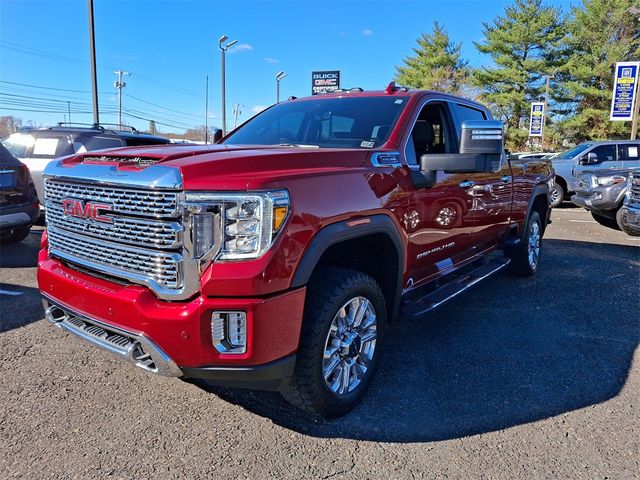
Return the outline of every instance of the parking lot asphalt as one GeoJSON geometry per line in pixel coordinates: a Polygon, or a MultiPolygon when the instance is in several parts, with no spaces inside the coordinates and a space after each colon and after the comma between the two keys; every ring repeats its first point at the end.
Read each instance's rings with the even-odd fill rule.
{"type": "Polygon", "coordinates": [[[383,352],[380,370],[365,401],[351,413],[333,421],[318,421],[292,410],[277,394],[225,389],[150,375],[49,325],[44,319],[35,277],[40,228],[23,243],[2,248],[0,259],[0,478],[433,478],[490,479],[541,478],[640,479],[640,360],[636,352],[640,337],[640,240],[596,224],[585,210],[567,207],[554,210],[544,242],[539,274],[533,279],[514,278],[502,272],[443,308],[416,322],[395,321],[383,352]]]}

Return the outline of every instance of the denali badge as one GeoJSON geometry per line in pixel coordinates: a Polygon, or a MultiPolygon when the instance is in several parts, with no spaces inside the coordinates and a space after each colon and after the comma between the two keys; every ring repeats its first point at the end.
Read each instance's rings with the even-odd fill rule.
{"type": "Polygon", "coordinates": [[[69,199],[63,199],[62,204],[64,214],[66,215],[108,223],[114,223],[111,217],[100,215],[99,211],[108,211],[112,210],[112,206],[103,204],[91,202],[84,204],[81,200],[69,199]]]}

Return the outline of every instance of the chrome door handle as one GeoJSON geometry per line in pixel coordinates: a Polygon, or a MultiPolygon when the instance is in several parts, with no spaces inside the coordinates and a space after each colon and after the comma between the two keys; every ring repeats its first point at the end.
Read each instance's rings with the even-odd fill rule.
{"type": "Polygon", "coordinates": [[[459,183],[459,187],[464,188],[462,189],[467,189],[472,187],[475,186],[475,182],[470,180],[466,180],[459,183]]]}
{"type": "Polygon", "coordinates": [[[512,178],[512,176],[506,175],[504,177],[503,175],[500,179],[502,182],[507,183],[511,182],[512,178]]]}

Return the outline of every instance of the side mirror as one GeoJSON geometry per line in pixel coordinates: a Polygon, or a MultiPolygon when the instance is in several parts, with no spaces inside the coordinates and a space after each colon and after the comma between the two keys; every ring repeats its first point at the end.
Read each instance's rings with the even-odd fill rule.
{"type": "Polygon", "coordinates": [[[580,166],[581,165],[591,165],[596,164],[598,163],[598,159],[597,154],[593,152],[589,152],[586,156],[587,157],[582,157],[579,161],[580,166]]]}
{"type": "Polygon", "coordinates": [[[462,125],[459,154],[427,154],[420,157],[421,172],[437,171],[474,173],[472,172],[491,172],[499,165],[504,151],[503,138],[503,126],[501,122],[494,120],[483,120],[479,121],[464,121],[462,125]]]}
{"type": "Polygon", "coordinates": [[[213,143],[216,144],[223,138],[222,132],[223,134],[222,129],[217,129],[214,134],[213,139],[213,143]]]}

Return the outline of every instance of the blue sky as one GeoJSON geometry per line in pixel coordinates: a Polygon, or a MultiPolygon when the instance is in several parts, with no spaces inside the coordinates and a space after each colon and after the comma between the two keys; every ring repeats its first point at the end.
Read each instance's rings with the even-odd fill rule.
{"type": "MultiPolygon", "coordinates": [[[[205,124],[205,77],[209,74],[209,125],[221,126],[220,52],[217,46],[218,39],[223,33],[239,43],[227,53],[227,126],[233,126],[232,107],[239,102],[242,121],[276,100],[275,75],[281,69],[289,74],[281,83],[281,97],[310,95],[311,71],[340,69],[343,87],[381,89],[394,77],[395,69],[411,51],[421,32],[429,32],[435,19],[446,27],[452,39],[463,44],[463,52],[473,65],[487,64],[490,60],[476,51],[472,42],[482,40],[482,22],[491,22],[509,2],[496,0],[442,1],[248,1],[163,1],[95,0],[95,23],[101,123],[116,123],[115,69],[129,70],[123,97],[124,121],[142,129],[148,128],[148,121],[132,117],[154,118],[162,131],[180,131],[187,127],[205,124]]],[[[46,125],[63,120],[70,101],[72,122],[92,122],[91,108],[87,8],[86,0],[0,0],[0,100],[0,115],[12,115],[46,125]],[[57,113],[8,110],[8,102],[16,110],[53,110],[57,113]]],[[[550,3],[569,9],[569,2],[555,1],[550,3]]]]}

